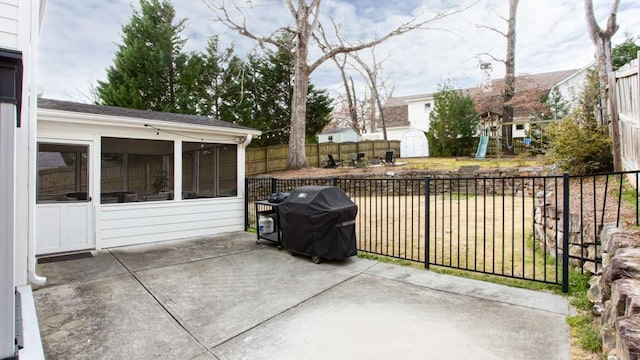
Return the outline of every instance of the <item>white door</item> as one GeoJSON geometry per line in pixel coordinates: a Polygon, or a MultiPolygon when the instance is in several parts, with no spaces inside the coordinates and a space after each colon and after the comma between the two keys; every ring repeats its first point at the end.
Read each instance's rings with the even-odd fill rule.
{"type": "Polygon", "coordinates": [[[403,134],[401,141],[401,155],[403,158],[410,157],[422,157],[429,156],[429,152],[428,143],[425,133],[416,129],[412,129],[403,134]]]}
{"type": "Polygon", "coordinates": [[[36,255],[94,249],[92,205],[92,195],[90,189],[90,144],[76,144],[46,143],[40,142],[38,146],[38,159],[36,221],[36,255]]]}

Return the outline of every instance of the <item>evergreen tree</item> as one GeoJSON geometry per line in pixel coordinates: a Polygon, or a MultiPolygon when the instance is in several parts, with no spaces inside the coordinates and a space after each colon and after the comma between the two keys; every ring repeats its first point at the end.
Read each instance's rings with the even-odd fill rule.
{"type": "Polygon", "coordinates": [[[597,120],[596,113],[600,93],[597,73],[589,72],[587,82],[579,96],[577,106],[562,121],[551,123],[548,130],[550,136],[548,158],[562,169],[574,174],[595,173],[605,171],[611,171],[613,167],[613,159],[611,150],[612,140],[608,133],[607,125],[600,125],[597,120]]]}
{"type": "Polygon", "coordinates": [[[469,95],[453,89],[450,84],[440,85],[440,90],[434,96],[434,110],[431,112],[429,130],[427,134],[431,156],[467,156],[473,152],[476,144],[474,137],[477,132],[479,120],[473,101],[469,95]]]}
{"type": "Polygon", "coordinates": [[[612,57],[613,69],[614,71],[618,69],[632,60],[637,58],[638,51],[640,51],[640,46],[636,44],[636,39],[629,34],[625,34],[626,38],[624,42],[612,48],[612,57]]]}
{"type": "Polygon", "coordinates": [[[118,46],[113,65],[107,69],[107,82],[98,81],[97,92],[100,104],[140,109],[184,113],[194,113],[193,90],[194,84],[193,80],[197,78],[197,69],[193,67],[201,60],[197,58],[192,58],[192,54],[185,54],[182,50],[186,41],[179,36],[184,27],[185,19],[178,21],[174,24],[175,10],[167,0],[140,0],[140,9],[134,11],[129,23],[122,27],[122,44],[118,46]]]}

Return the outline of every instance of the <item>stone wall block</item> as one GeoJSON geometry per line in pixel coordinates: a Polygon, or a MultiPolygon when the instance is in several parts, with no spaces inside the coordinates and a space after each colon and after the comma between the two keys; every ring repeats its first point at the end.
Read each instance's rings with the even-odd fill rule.
{"type": "Polygon", "coordinates": [[[614,228],[607,228],[609,230],[603,230],[604,239],[603,237],[602,242],[603,251],[610,253],[614,253],[618,249],[623,248],[627,248],[640,247],[640,230],[625,230],[614,228]]]}
{"type": "Polygon", "coordinates": [[[638,360],[640,356],[640,317],[637,316],[621,317],[616,323],[615,326],[617,332],[616,341],[616,347],[618,358],[622,360],[638,360]]]}
{"type": "Polygon", "coordinates": [[[640,248],[619,248],[615,253],[611,265],[611,271],[609,276],[609,280],[612,281],[622,278],[640,278],[640,248]]]}

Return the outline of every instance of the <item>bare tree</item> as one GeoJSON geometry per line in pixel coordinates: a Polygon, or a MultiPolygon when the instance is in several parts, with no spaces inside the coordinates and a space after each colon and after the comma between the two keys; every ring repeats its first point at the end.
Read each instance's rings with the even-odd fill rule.
{"type": "Polygon", "coordinates": [[[512,135],[514,112],[512,101],[515,94],[515,58],[516,36],[516,17],[519,0],[509,0],[509,18],[500,17],[508,24],[506,33],[492,26],[476,25],[478,27],[485,28],[495,32],[505,37],[507,41],[507,47],[506,58],[503,60],[499,59],[488,53],[481,53],[490,57],[494,60],[505,64],[505,72],[503,94],[503,112],[501,120],[502,124],[501,128],[502,144],[504,150],[508,153],[513,153],[513,142],[512,135]]]}
{"type": "MultiPolygon", "coordinates": [[[[595,18],[592,0],[585,0],[586,20],[590,36],[596,48],[596,55],[600,89],[600,99],[607,99],[606,92],[607,85],[613,84],[612,79],[613,66],[611,54],[611,39],[618,29],[618,25],[616,19],[620,0],[614,0],[608,17],[606,29],[601,29],[595,18]]],[[[600,116],[600,125],[606,124],[606,119],[609,118],[611,129],[614,171],[622,171],[621,160],[620,141],[617,114],[615,110],[614,97],[609,93],[608,102],[608,111],[604,112],[608,115],[600,116]]],[[[613,86],[610,86],[610,91],[614,91],[613,86]]]]}
{"type": "Polygon", "coordinates": [[[351,120],[349,125],[360,135],[362,124],[359,124],[358,117],[358,113],[356,107],[357,98],[356,97],[355,89],[352,78],[347,76],[346,70],[347,62],[347,56],[343,56],[339,61],[338,56],[332,58],[339,70],[343,83],[345,90],[345,97],[346,99],[348,112],[351,120]]]}
{"type": "Polygon", "coordinates": [[[371,66],[358,55],[358,53],[350,53],[351,57],[356,61],[361,70],[358,70],[367,81],[368,86],[371,92],[371,113],[370,118],[372,122],[376,122],[376,118],[379,117],[383,130],[383,137],[385,141],[388,140],[385,119],[382,110],[382,103],[383,103],[379,89],[380,88],[379,79],[380,72],[382,68],[382,64],[388,57],[385,58],[380,61],[377,61],[375,51],[375,47],[371,47],[371,66]]]}
{"type": "Polygon", "coordinates": [[[285,29],[295,35],[291,47],[278,42],[274,34],[264,36],[254,32],[247,27],[247,20],[238,4],[234,2],[233,7],[226,6],[224,0],[201,0],[215,13],[215,20],[220,22],[230,29],[261,44],[270,44],[292,54],[294,61],[294,78],[292,102],[291,127],[287,168],[298,168],[307,166],[305,143],[305,133],[306,103],[310,74],[326,61],[337,55],[358,51],[381,43],[392,37],[399,36],[417,29],[426,29],[428,24],[465,10],[451,8],[437,14],[423,21],[419,16],[413,18],[380,37],[373,40],[350,46],[334,45],[323,41],[323,36],[318,34],[321,29],[320,18],[321,0],[298,0],[296,5],[293,0],[284,1],[295,23],[294,28],[289,27],[285,29]],[[309,48],[314,40],[321,53],[319,57],[313,61],[309,61],[309,48]],[[230,11],[234,11],[240,16],[241,20],[235,20],[230,11]]]}

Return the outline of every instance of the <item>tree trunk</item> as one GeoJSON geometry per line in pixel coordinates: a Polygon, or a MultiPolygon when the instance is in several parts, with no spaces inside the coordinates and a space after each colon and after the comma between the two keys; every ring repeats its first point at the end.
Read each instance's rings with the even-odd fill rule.
{"type": "Polygon", "coordinates": [[[600,103],[604,106],[605,101],[609,108],[598,112],[600,125],[610,124],[610,132],[612,139],[612,152],[615,171],[621,171],[620,135],[619,132],[617,114],[614,114],[614,101],[612,93],[608,98],[605,90],[609,86],[612,92],[615,84],[614,79],[610,79],[613,75],[613,66],[611,56],[611,39],[618,29],[616,20],[618,7],[621,0],[614,0],[607,22],[607,29],[600,28],[595,18],[592,0],[585,0],[585,4],[586,20],[590,36],[596,48],[596,55],[598,74],[600,89],[600,103]]]}
{"type": "Polygon", "coordinates": [[[511,102],[515,93],[515,57],[516,35],[516,17],[518,2],[520,0],[509,0],[509,12],[507,38],[507,53],[505,63],[505,87],[503,93],[503,100],[502,129],[501,133],[502,137],[502,146],[506,154],[513,154],[513,136],[512,132],[513,126],[514,110],[511,102]]]}
{"type": "Polygon", "coordinates": [[[310,9],[304,2],[299,2],[297,13],[297,35],[294,60],[294,80],[291,111],[291,121],[288,158],[286,168],[289,169],[296,169],[308,166],[307,165],[305,142],[306,136],[306,112],[308,91],[310,72],[307,62],[308,58],[308,45],[312,30],[311,26],[308,22],[310,9]]]}

